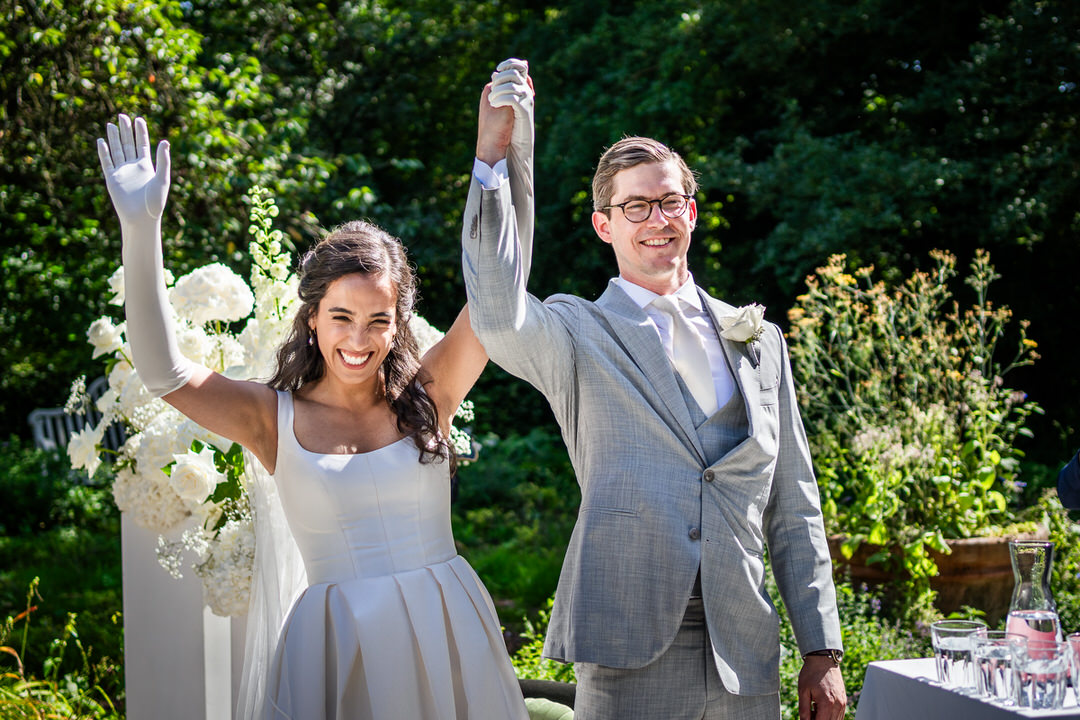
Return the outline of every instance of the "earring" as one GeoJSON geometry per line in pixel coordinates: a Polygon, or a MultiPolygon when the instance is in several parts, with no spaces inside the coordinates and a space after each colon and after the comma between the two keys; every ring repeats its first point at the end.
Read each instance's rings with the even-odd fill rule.
{"type": "Polygon", "coordinates": [[[314,343],[315,334],[314,330],[312,330],[307,342],[308,346],[312,346],[314,343]]]}

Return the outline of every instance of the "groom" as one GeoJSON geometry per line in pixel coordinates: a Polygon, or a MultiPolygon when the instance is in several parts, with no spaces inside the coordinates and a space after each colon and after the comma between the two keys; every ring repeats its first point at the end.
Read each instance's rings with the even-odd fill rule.
{"type": "Polygon", "coordinates": [[[799,679],[800,717],[839,720],[845,711],[840,629],[817,488],[796,400],[784,338],[776,325],[761,322],[757,309],[740,312],[697,288],[687,265],[687,252],[697,217],[695,177],[678,154],[653,139],[625,138],[602,154],[593,182],[593,228],[614,251],[618,272],[597,302],[560,294],[542,302],[526,292],[532,227],[519,234],[520,168],[507,174],[505,156],[531,158],[531,84],[524,61],[507,61],[484,90],[479,108],[477,157],[463,224],[463,265],[473,327],[493,361],[541,390],[558,418],[581,487],[582,503],[560,577],[544,655],[575,664],[578,680],[575,717],[582,720],[780,717],[778,616],[765,589],[765,550],[805,660],[799,679]]]}

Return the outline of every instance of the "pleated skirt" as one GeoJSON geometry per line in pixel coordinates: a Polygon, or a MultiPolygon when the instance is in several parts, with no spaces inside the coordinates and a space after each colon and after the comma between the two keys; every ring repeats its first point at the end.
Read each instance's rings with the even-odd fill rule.
{"type": "Polygon", "coordinates": [[[392,575],[318,584],[308,587],[294,605],[284,625],[270,670],[265,717],[277,720],[463,720],[528,719],[527,711],[505,647],[493,602],[470,565],[459,555],[448,561],[392,575]]]}

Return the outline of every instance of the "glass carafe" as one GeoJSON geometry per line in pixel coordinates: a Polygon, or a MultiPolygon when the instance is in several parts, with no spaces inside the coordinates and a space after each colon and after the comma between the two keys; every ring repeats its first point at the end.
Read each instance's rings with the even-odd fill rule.
{"type": "Polygon", "coordinates": [[[1007,631],[1021,634],[1033,639],[1062,640],[1060,623],[1051,591],[1050,582],[1053,558],[1054,543],[1046,541],[1009,541],[1011,563],[1014,575],[1014,585],[1006,627],[1007,631]]]}

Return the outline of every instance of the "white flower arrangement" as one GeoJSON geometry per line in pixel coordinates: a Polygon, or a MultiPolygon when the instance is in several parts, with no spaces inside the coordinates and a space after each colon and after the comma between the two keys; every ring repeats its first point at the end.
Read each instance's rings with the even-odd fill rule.
{"type": "MultiPolygon", "coordinates": [[[[180,578],[186,553],[194,556],[191,566],[203,583],[205,603],[219,616],[241,615],[247,611],[255,544],[254,527],[246,494],[244,457],[241,447],[205,430],[161,400],[152,397],[134,371],[123,325],[104,317],[92,322],[87,335],[96,357],[105,356],[109,389],[95,403],[102,416],[96,427],[89,425],[73,435],[67,449],[72,466],[93,474],[103,463],[102,441],[106,427],[120,421],[128,432],[125,444],[107,460],[114,474],[113,494],[116,505],[138,525],[163,536],[186,522],[192,523],[177,543],[158,538],[158,561],[173,575],[180,578]]],[[[198,268],[175,281],[166,270],[165,281],[175,313],[178,347],[186,357],[233,378],[267,379],[273,373],[276,351],[290,328],[297,303],[297,279],[291,270],[291,255],[282,247],[283,233],[270,227],[278,209],[267,191],[256,186],[251,192],[251,286],[229,268],[217,263],[198,268]],[[228,324],[242,322],[243,327],[234,335],[228,324]]],[[[423,355],[443,334],[415,314],[410,322],[423,355]]],[[[110,276],[111,304],[123,306],[123,268],[110,276]]],[[[473,445],[467,433],[453,427],[451,441],[460,455],[470,455],[473,445]]],[[[85,379],[80,377],[73,385],[70,408],[85,406],[85,379]]],[[[472,420],[472,403],[466,401],[455,416],[467,422],[472,420]]]]}

